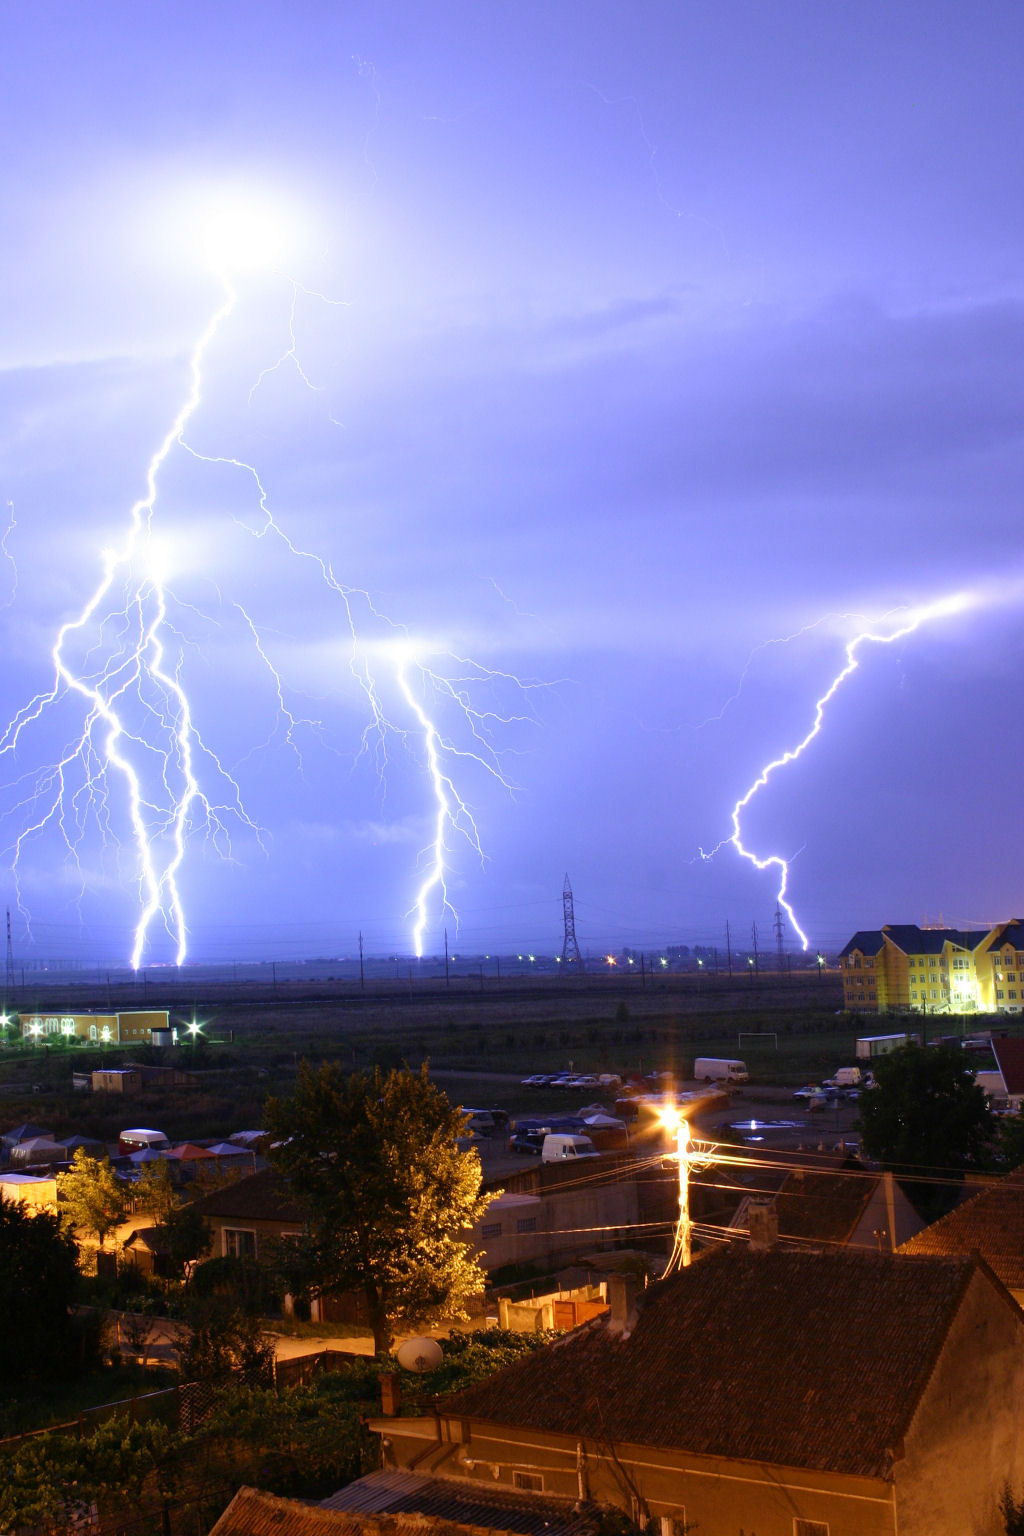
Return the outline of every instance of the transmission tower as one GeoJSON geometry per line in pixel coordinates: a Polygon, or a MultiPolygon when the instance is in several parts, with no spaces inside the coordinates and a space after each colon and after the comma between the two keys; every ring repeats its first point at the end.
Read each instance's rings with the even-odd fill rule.
{"type": "Polygon", "coordinates": [[[563,889],[563,914],[564,932],[562,958],[563,965],[576,963],[582,973],[584,966],[575,931],[573,893],[568,874],[566,874],[563,889]]]}
{"type": "Polygon", "coordinates": [[[780,974],[785,970],[784,930],[785,925],[783,919],[780,905],[778,902],[775,911],[774,925],[777,945],[778,965],[778,970],[780,974]]]}
{"type": "Polygon", "coordinates": [[[5,989],[8,996],[12,993],[14,986],[14,964],[11,923],[11,913],[8,907],[6,913],[6,960],[5,989]]]}

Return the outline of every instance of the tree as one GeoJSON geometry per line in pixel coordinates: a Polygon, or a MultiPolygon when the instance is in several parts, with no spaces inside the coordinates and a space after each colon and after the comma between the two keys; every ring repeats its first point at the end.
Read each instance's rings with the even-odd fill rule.
{"type": "Polygon", "coordinates": [[[193,1205],[182,1205],[170,1209],[158,1224],[158,1230],[166,1246],[168,1261],[179,1278],[184,1273],[209,1250],[212,1240],[212,1229],[199,1210],[193,1205]]]}
{"type": "Polygon", "coordinates": [[[0,1198],[0,1348],[0,1380],[10,1384],[35,1376],[67,1372],[72,1338],[71,1311],[79,1281],[76,1246],[56,1215],[46,1212],[32,1213],[19,1203],[0,1198]]]}
{"type": "Polygon", "coordinates": [[[346,1073],[332,1062],[315,1071],[303,1061],[294,1094],[288,1099],[268,1099],[263,1120],[277,1148],[272,1157],[309,1209],[309,1235],[293,1243],[293,1269],[313,1291],[359,1290],[364,1296],[378,1354],[390,1349],[396,1325],[418,1326],[465,1315],[466,1300],[483,1288],[483,1274],[466,1238],[466,1229],[484,1213],[491,1197],[480,1195],[481,1169],[477,1154],[460,1152],[455,1142],[462,1130],[462,1116],[430,1080],[427,1069],[346,1073]]]}
{"type": "Polygon", "coordinates": [[[78,1231],[95,1234],[102,1249],[107,1235],[125,1216],[126,1192],[107,1159],[99,1160],[88,1155],[81,1147],[75,1151],[72,1169],[58,1177],[58,1195],[65,1208],[68,1219],[78,1231]]]}
{"type": "MultiPolygon", "coordinates": [[[[859,1123],[866,1153],[910,1182],[915,1174],[932,1178],[948,1174],[950,1185],[960,1181],[966,1169],[984,1166],[994,1126],[987,1098],[960,1048],[947,1046],[922,1047],[912,1043],[878,1059],[874,1066],[876,1086],[861,1093],[859,1123]]],[[[914,1192],[915,1204],[932,1213],[948,1201],[948,1186],[933,1193],[936,1187],[918,1184],[914,1192]]]]}
{"type": "Polygon", "coordinates": [[[170,1168],[165,1158],[159,1158],[153,1161],[143,1164],[137,1181],[134,1187],[134,1196],[138,1207],[152,1215],[157,1224],[163,1224],[171,1214],[179,1208],[182,1202],[171,1181],[170,1168]]]}

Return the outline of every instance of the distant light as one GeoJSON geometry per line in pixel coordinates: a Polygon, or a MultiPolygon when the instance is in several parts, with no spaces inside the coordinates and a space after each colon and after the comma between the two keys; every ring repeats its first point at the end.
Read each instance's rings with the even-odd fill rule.
{"type": "Polygon", "coordinates": [[[561,956],[557,955],[553,958],[555,959],[555,963],[561,963],[561,956]]]}
{"type": "Polygon", "coordinates": [[[628,964],[631,966],[635,964],[635,959],[631,956],[626,958],[628,958],[628,964]]]}
{"type": "Polygon", "coordinates": [[[605,957],[607,964],[611,967],[618,965],[615,957],[610,954],[605,957]]]}
{"type": "Polygon", "coordinates": [[[42,1033],[42,1025],[35,1021],[30,1027],[29,1033],[34,1037],[38,1038],[42,1033]]]}
{"type": "Polygon", "coordinates": [[[109,1043],[111,1038],[111,1031],[109,1025],[104,1025],[101,1030],[101,1040],[105,1043],[109,1043]]]}
{"type": "Polygon", "coordinates": [[[754,962],[752,957],[748,957],[748,965],[753,966],[754,962]]]}
{"type": "Polygon", "coordinates": [[[10,1019],[6,1012],[0,1013],[0,1028],[6,1029],[10,1023],[10,1019]]]}
{"type": "Polygon", "coordinates": [[[697,963],[699,968],[703,968],[704,963],[702,958],[698,958],[697,963]]]}
{"type": "Polygon", "coordinates": [[[531,953],[528,957],[530,963],[535,963],[535,955],[531,953]]]}
{"type": "Polygon", "coordinates": [[[666,957],[660,957],[660,963],[663,968],[668,966],[668,962],[666,957]]]}

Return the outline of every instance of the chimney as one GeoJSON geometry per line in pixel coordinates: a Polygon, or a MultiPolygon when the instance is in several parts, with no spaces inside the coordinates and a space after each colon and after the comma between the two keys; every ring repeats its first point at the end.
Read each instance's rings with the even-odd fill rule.
{"type": "Polygon", "coordinates": [[[401,1395],[401,1380],[398,1372],[381,1373],[380,1379],[382,1398],[382,1413],[386,1416],[396,1416],[400,1413],[401,1395]]]}
{"type": "Polygon", "coordinates": [[[751,1201],[748,1208],[749,1247],[751,1252],[766,1252],[776,1248],[778,1237],[778,1216],[774,1204],[768,1201],[751,1201]]]}
{"type": "Polygon", "coordinates": [[[635,1325],[637,1318],[637,1283],[633,1276],[625,1274],[611,1274],[607,1281],[607,1292],[611,1310],[609,1329],[627,1339],[635,1325]]]}

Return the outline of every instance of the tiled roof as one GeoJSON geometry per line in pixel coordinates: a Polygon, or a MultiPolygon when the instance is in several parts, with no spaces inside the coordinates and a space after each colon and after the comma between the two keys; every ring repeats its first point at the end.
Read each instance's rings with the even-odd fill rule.
{"type": "Polygon", "coordinates": [[[779,1236],[827,1242],[845,1242],[852,1234],[878,1185],[880,1176],[869,1172],[851,1159],[844,1164],[843,1171],[834,1173],[797,1169],[790,1172],[775,1198],[779,1236]]]}
{"type": "Polygon", "coordinates": [[[947,940],[959,948],[972,951],[980,945],[987,935],[987,930],[963,930],[940,928],[922,928],[914,924],[885,924],[883,930],[884,934],[906,954],[940,954],[947,940]]]}
{"type": "Polygon", "coordinates": [[[267,1168],[194,1201],[194,1207],[205,1217],[275,1221],[301,1224],[306,1217],[300,1202],[284,1178],[276,1169],[267,1168]]]}
{"type": "Polygon", "coordinates": [[[574,1507],[573,1501],[481,1484],[473,1484],[390,1469],[363,1477],[322,1502],[321,1508],[397,1515],[415,1513],[437,1520],[456,1521],[461,1529],[468,1526],[513,1532],[518,1536],[587,1536],[593,1529],[594,1520],[574,1507]]]}
{"type": "Polygon", "coordinates": [[[881,951],[884,945],[883,933],[879,930],[863,930],[857,932],[840,953],[840,959],[856,951],[869,955],[875,955],[881,951]]]}
{"type": "Polygon", "coordinates": [[[1024,919],[1012,919],[995,927],[989,949],[1001,949],[1004,945],[1009,944],[1016,950],[1024,950],[1024,919]]]}
{"type": "Polygon", "coordinates": [[[701,1256],[692,1266],[650,1288],[642,1298],[635,1329],[624,1338],[605,1320],[597,1320],[443,1403],[441,1411],[498,1424],[572,1436],[870,1476],[885,1476],[891,1450],[901,1438],[971,1276],[979,1266],[976,1259],[920,1259],[861,1253],[772,1250],[758,1253],[736,1243],[701,1256]]]}
{"type": "MultiPolygon", "coordinates": [[[[525,1528],[506,1527],[499,1522],[507,1506],[514,1506],[517,1497],[510,1492],[494,1503],[476,1500],[477,1506],[496,1519],[476,1525],[444,1515],[429,1515],[417,1511],[405,1513],[373,1512],[335,1507],[332,1500],[318,1506],[276,1496],[248,1487],[241,1487],[214,1527],[211,1536],[490,1536],[494,1531],[517,1530],[524,1536],[525,1528]]],[[[531,1532],[547,1531],[552,1536],[569,1536],[572,1531],[582,1532],[587,1527],[577,1518],[573,1524],[547,1526],[543,1521],[529,1528],[531,1532]]],[[[549,1513],[555,1509],[553,1501],[547,1501],[549,1513]]],[[[412,1482],[421,1483],[429,1480],[415,1477],[412,1482]]],[[[571,1521],[571,1507],[565,1507],[571,1521]]]]}
{"type": "Polygon", "coordinates": [[[1019,1169],[965,1202],[902,1245],[899,1253],[918,1255],[963,1255],[978,1252],[1006,1288],[1024,1289],[1024,1169],[1019,1169]]]}
{"type": "Polygon", "coordinates": [[[1024,1094],[1024,1039],[993,1036],[991,1044],[1008,1095],[1024,1094]]]}

